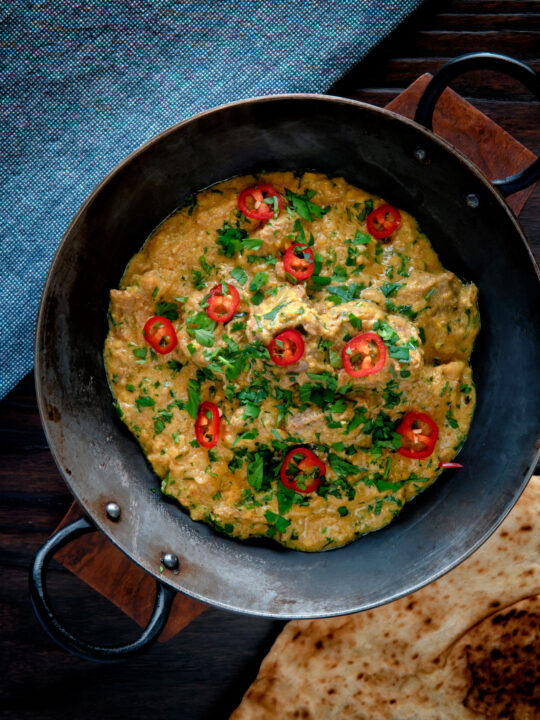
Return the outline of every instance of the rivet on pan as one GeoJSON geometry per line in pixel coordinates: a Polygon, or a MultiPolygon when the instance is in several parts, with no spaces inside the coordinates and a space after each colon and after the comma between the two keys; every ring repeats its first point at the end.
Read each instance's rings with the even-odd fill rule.
{"type": "Polygon", "coordinates": [[[478,198],[474,193],[471,193],[466,196],[466,204],[471,208],[475,209],[479,206],[480,202],[478,198]]]}
{"type": "Polygon", "coordinates": [[[179,562],[178,558],[175,554],[171,553],[165,553],[162,558],[162,562],[165,567],[170,570],[176,570],[179,566],[179,562]]]}
{"type": "Polygon", "coordinates": [[[113,502],[109,502],[106,506],[106,513],[110,520],[119,520],[121,513],[121,508],[117,503],[113,502]]]}
{"type": "Polygon", "coordinates": [[[414,155],[415,159],[422,163],[426,164],[428,161],[428,157],[426,151],[422,148],[418,147],[414,152],[414,155]]]}

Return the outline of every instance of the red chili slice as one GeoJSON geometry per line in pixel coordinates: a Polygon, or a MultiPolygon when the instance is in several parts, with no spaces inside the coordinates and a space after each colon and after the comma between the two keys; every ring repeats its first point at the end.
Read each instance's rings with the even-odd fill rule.
{"type": "Polygon", "coordinates": [[[441,462],[443,463],[439,463],[438,467],[443,469],[448,468],[462,468],[463,466],[462,464],[455,462],[441,462]]]}
{"type": "Polygon", "coordinates": [[[176,333],[172,324],[167,318],[160,316],[154,316],[145,323],[143,330],[143,335],[147,341],[156,352],[160,354],[166,354],[172,351],[177,346],[178,342],[176,333]]]}
{"type": "Polygon", "coordinates": [[[221,283],[213,288],[210,292],[206,311],[207,315],[213,320],[220,323],[226,323],[233,317],[240,301],[240,296],[237,290],[233,285],[226,283],[221,283]]]}
{"type": "Polygon", "coordinates": [[[272,361],[279,366],[286,366],[296,363],[302,356],[304,352],[304,342],[300,333],[295,330],[286,330],[275,336],[269,344],[268,348],[272,361]]]}
{"type": "Polygon", "coordinates": [[[281,212],[283,203],[281,197],[275,188],[268,184],[257,184],[257,185],[244,189],[240,194],[238,198],[238,206],[240,210],[246,217],[261,220],[268,220],[274,217],[275,206],[274,202],[270,203],[264,201],[269,198],[277,197],[277,216],[281,212]]]}
{"type": "Polygon", "coordinates": [[[213,402],[205,401],[199,405],[197,416],[195,422],[195,430],[196,438],[200,446],[209,449],[215,447],[218,441],[220,432],[220,417],[218,408],[213,402]]]}
{"type": "Polygon", "coordinates": [[[326,466],[311,450],[301,447],[297,447],[287,453],[280,469],[280,475],[281,483],[287,488],[292,489],[299,493],[304,494],[312,493],[318,488],[326,474],[326,466]]]}
{"type": "Polygon", "coordinates": [[[439,432],[438,426],[430,416],[424,413],[415,411],[412,411],[407,413],[395,431],[402,436],[402,445],[398,452],[405,457],[416,459],[422,459],[431,455],[436,444],[439,432]]]}
{"type": "Polygon", "coordinates": [[[389,237],[397,230],[401,223],[401,216],[398,209],[388,204],[385,204],[374,210],[368,215],[366,220],[368,232],[376,239],[383,239],[389,237]]]}
{"type": "Polygon", "coordinates": [[[381,370],[385,363],[387,354],[386,347],[379,335],[373,332],[367,332],[354,337],[346,344],[342,351],[342,362],[345,370],[351,377],[361,377],[373,374],[381,370]],[[355,367],[355,363],[360,365],[355,367]]]}
{"type": "Polygon", "coordinates": [[[300,281],[308,279],[314,273],[314,254],[312,248],[300,243],[293,243],[287,250],[284,256],[283,263],[285,271],[300,281]]]}

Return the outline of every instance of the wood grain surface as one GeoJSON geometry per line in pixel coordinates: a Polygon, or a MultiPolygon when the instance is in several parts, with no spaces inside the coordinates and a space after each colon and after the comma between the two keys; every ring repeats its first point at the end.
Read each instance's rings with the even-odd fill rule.
{"type": "MultiPolygon", "coordinates": [[[[158,645],[139,658],[114,666],[98,666],[70,656],[49,640],[32,615],[27,590],[27,571],[34,554],[66,513],[72,499],[57,470],[45,440],[37,411],[33,377],[27,376],[0,405],[0,477],[3,502],[0,508],[0,621],[2,629],[2,677],[0,691],[0,718],[46,720],[68,715],[73,719],[144,718],[150,713],[158,720],[221,720],[227,718],[258,671],[258,665],[284,623],[209,609],[169,642],[158,645]]],[[[436,0],[428,3],[333,88],[331,92],[382,106],[394,100],[403,89],[424,72],[433,72],[446,60],[462,52],[489,50],[510,54],[540,70],[540,0],[436,0]]],[[[514,136],[535,154],[540,154],[540,107],[518,83],[492,73],[471,73],[455,82],[452,87],[514,136]]],[[[70,628],[90,640],[106,643],[126,640],[137,632],[135,624],[117,609],[58,564],[52,564],[48,582],[56,610],[70,628]]],[[[536,254],[540,256],[540,188],[536,186],[519,218],[536,254]]]]}

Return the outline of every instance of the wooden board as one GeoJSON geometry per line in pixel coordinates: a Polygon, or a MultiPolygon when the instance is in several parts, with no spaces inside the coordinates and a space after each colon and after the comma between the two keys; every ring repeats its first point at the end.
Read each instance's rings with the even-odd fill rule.
{"type": "MultiPolygon", "coordinates": [[[[79,538],[57,553],[56,558],[68,569],[120,608],[141,626],[147,625],[153,606],[155,594],[155,583],[153,578],[132,562],[101,533],[96,532],[79,538]]],[[[434,130],[470,159],[490,178],[505,177],[521,170],[535,159],[533,154],[499,126],[450,89],[446,89],[435,108],[433,123],[434,130]]],[[[166,641],[178,633],[205,610],[208,606],[179,593],[174,602],[169,620],[159,640],[166,641]]],[[[425,73],[385,107],[412,119],[419,98],[432,76],[425,73]]],[[[517,216],[520,212],[533,189],[532,187],[510,197],[508,203],[517,216]]],[[[81,516],[81,511],[74,502],[59,528],[81,516]]]]}
{"type": "MultiPolygon", "coordinates": [[[[448,87],[443,93],[435,108],[433,116],[433,128],[435,133],[446,140],[468,158],[490,179],[497,179],[506,177],[524,169],[536,159],[535,155],[494,122],[448,87]]],[[[409,118],[413,119],[420,96],[433,76],[426,72],[402,93],[385,106],[386,108],[409,118]]],[[[509,197],[507,203],[517,216],[520,212],[534,189],[534,185],[509,197]]]]}

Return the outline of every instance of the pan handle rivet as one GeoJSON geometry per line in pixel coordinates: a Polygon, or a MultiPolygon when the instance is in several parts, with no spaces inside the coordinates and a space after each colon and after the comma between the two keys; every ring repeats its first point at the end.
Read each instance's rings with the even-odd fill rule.
{"type": "Polygon", "coordinates": [[[165,567],[170,570],[176,570],[179,566],[179,562],[178,558],[175,554],[171,553],[165,553],[162,558],[162,562],[165,567]]]}
{"type": "Polygon", "coordinates": [[[121,513],[121,508],[117,503],[113,502],[109,502],[106,506],[106,513],[110,520],[119,520],[121,513]]]}
{"type": "Polygon", "coordinates": [[[470,208],[475,209],[479,207],[480,202],[478,198],[474,193],[471,193],[466,196],[466,203],[470,208]]]}
{"type": "Polygon", "coordinates": [[[427,152],[422,148],[418,147],[414,152],[414,156],[416,160],[424,164],[428,162],[427,152]]]}

